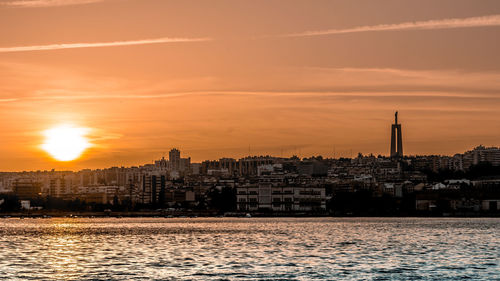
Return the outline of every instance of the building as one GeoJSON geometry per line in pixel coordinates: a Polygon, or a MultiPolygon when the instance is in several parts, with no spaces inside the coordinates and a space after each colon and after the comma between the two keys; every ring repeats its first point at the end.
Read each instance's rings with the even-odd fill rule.
{"type": "Polygon", "coordinates": [[[245,176],[256,176],[258,173],[258,167],[262,165],[268,165],[273,164],[277,161],[274,157],[268,156],[260,156],[256,157],[256,156],[252,157],[248,156],[250,157],[241,158],[238,162],[240,175],[245,176]]]}
{"type": "Polygon", "coordinates": [[[50,178],[49,183],[48,195],[55,197],[66,199],[71,199],[72,197],[76,192],[75,188],[76,188],[71,177],[64,175],[58,175],[50,178]]]}
{"type": "Polygon", "coordinates": [[[473,150],[465,152],[463,155],[463,165],[466,170],[472,165],[476,165],[482,162],[488,162],[495,166],[500,166],[500,148],[496,147],[486,147],[481,145],[474,148],[473,150]]]}
{"type": "Polygon", "coordinates": [[[128,190],[122,186],[90,186],[88,187],[80,187],[78,193],[77,198],[87,203],[106,204],[114,204],[115,199],[118,199],[118,202],[122,202],[126,199],[130,198],[128,190]]]}
{"type": "Polygon", "coordinates": [[[399,158],[403,156],[403,148],[402,137],[401,124],[398,124],[398,112],[396,112],[395,115],[395,122],[396,123],[392,124],[391,131],[391,152],[390,154],[391,158],[399,158]]]}
{"type": "Polygon", "coordinates": [[[273,186],[269,183],[262,183],[257,186],[249,186],[237,187],[237,207],[238,211],[262,211],[285,212],[296,212],[317,211],[322,212],[326,210],[326,196],[324,187],[309,187],[287,186],[273,186]]]}
{"type": "Polygon", "coordinates": [[[328,172],[328,167],[318,161],[302,161],[298,166],[298,172],[300,175],[315,176],[327,176],[328,172]]]}
{"type": "Polygon", "coordinates": [[[171,170],[178,171],[179,171],[181,163],[180,152],[178,149],[174,148],[170,150],[169,155],[169,161],[171,169],[171,170]]]}
{"type": "Polygon", "coordinates": [[[168,169],[168,165],[169,161],[168,161],[163,157],[159,160],[155,161],[155,169],[158,170],[166,170],[168,169]]]}
{"type": "Polygon", "coordinates": [[[176,204],[190,204],[194,203],[196,199],[195,192],[191,190],[188,190],[184,188],[178,189],[170,188],[166,190],[164,200],[167,205],[172,206],[176,204]]]}
{"type": "Polygon", "coordinates": [[[164,204],[166,186],[167,182],[167,175],[163,173],[158,172],[156,173],[144,174],[141,181],[140,202],[144,204],[164,204]]]}
{"type": "Polygon", "coordinates": [[[500,210],[500,199],[491,199],[487,200],[483,200],[482,203],[481,209],[484,211],[491,212],[498,212],[496,211],[500,210]]]}
{"type": "Polygon", "coordinates": [[[28,199],[32,199],[41,196],[41,190],[42,184],[32,179],[24,178],[19,178],[21,179],[16,179],[13,184],[13,190],[16,195],[22,200],[28,199]]]}
{"type": "Polygon", "coordinates": [[[165,159],[160,160],[156,161],[155,165],[161,167],[166,165],[167,166],[169,171],[174,172],[186,173],[190,173],[191,171],[190,167],[191,163],[191,159],[190,157],[186,158],[181,158],[181,154],[180,150],[174,148],[170,150],[169,155],[169,160],[167,164],[165,160],[165,159]]]}
{"type": "Polygon", "coordinates": [[[229,158],[221,158],[219,161],[219,165],[221,169],[227,169],[229,175],[237,175],[239,172],[239,165],[238,161],[235,160],[237,159],[229,158]]]}

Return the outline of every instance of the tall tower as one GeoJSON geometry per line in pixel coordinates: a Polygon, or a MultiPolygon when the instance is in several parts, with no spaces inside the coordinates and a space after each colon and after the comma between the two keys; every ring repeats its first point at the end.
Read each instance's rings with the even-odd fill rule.
{"type": "Polygon", "coordinates": [[[169,159],[170,165],[172,170],[177,171],[179,171],[180,165],[180,152],[178,149],[174,148],[169,152],[169,159]]]}
{"type": "Polygon", "coordinates": [[[391,152],[390,156],[393,158],[398,158],[403,156],[402,134],[401,128],[401,124],[398,124],[398,113],[396,110],[395,117],[395,122],[396,123],[392,124],[391,131],[391,152]]]}

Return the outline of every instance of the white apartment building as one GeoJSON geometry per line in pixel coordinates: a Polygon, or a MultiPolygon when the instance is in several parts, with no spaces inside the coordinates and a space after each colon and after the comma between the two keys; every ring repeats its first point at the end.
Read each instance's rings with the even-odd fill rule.
{"type": "Polygon", "coordinates": [[[325,188],[321,187],[313,187],[273,186],[269,183],[262,183],[257,186],[245,186],[237,188],[237,209],[240,211],[247,211],[270,210],[277,212],[319,211],[326,211],[326,201],[325,188]]]}

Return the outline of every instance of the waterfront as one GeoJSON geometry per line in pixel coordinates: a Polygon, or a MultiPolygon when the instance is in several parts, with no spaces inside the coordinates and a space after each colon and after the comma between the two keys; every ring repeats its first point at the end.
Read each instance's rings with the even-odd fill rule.
{"type": "Polygon", "coordinates": [[[272,279],[311,280],[327,279],[346,280],[453,280],[469,278],[475,280],[499,280],[500,264],[500,219],[496,218],[253,218],[75,218],[28,219],[9,218],[0,220],[0,279],[19,280],[35,279],[56,280],[135,280],[143,279],[170,280],[272,279]]]}

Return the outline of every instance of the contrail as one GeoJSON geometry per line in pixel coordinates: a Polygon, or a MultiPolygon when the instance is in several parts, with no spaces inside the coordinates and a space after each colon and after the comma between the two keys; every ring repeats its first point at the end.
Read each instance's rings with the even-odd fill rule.
{"type": "Polygon", "coordinates": [[[333,29],[313,31],[308,31],[283,35],[283,37],[293,37],[314,36],[339,34],[363,32],[386,31],[413,30],[447,29],[458,28],[476,27],[495,26],[500,26],[500,15],[491,15],[486,16],[463,18],[458,18],[444,19],[424,21],[408,22],[393,24],[385,24],[369,26],[362,26],[344,29],[333,29]]]}
{"type": "Polygon", "coordinates": [[[194,42],[211,41],[211,38],[174,38],[164,37],[162,38],[148,39],[128,41],[101,42],[95,43],[75,43],[59,44],[39,45],[27,46],[5,47],[0,47],[0,53],[17,52],[33,51],[56,50],[64,49],[85,48],[105,47],[118,46],[142,45],[151,44],[167,43],[190,42],[194,42]]]}
{"type": "Polygon", "coordinates": [[[0,5],[16,7],[30,8],[43,7],[65,6],[74,5],[78,5],[102,2],[106,0],[18,0],[16,1],[11,1],[4,3],[0,3],[0,5]]]}
{"type": "Polygon", "coordinates": [[[3,99],[0,99],[0,103],[4,103],[5,101],[5,103],[10,102],[18,101],[18,99],[14,98],[7,98],[3,99]]]}

